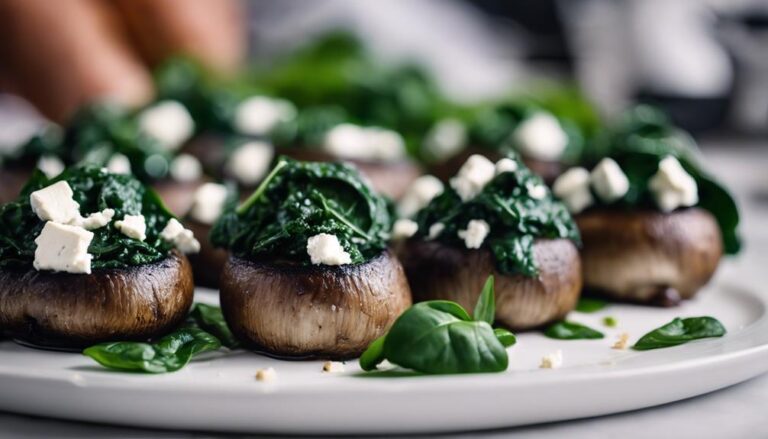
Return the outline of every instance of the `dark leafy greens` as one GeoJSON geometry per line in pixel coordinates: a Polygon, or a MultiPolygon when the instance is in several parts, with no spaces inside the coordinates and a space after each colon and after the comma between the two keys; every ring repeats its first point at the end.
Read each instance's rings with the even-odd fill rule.
{"type": "Polygon", "coordinates": [[[581,324],[575,322],[565,321],[561,321],[553,324],[546,328],[544,332],[545,335],[550,338],[565,340],[592,339],[600,339],[604,338],[604,334],[598,331],[581,324]]]}
{"type": "Polygon", "coordinates": [[[30,208],[29,194],[59,181],[67,181],[74,193],[73,198],[80,204],[80,213],[84,216],[108,208],[115,209],[114,221],[103,227],[93,230],[94,237],[88,251],[93,256],[91,268],[122,268],[156,262],[168,256],[172,246],[160,237],[160,233],[172,216],[155,193],[132,176],[111,174],[96,166],[83,166],[68,169],[56,178],[48,180],[41,172],[36,172],[23,190],[17,200],[0,207],[0,268],[10,267],[22,269],[31,268],[36,247],[35,240],[45,224],[30,208]],[[114,222],[127,214],[143,214],[146,222],[146,241],[141,241],[127,237],[114,227],[114,222]]]}
{"type": "Polygon", "coordinates": [[[376,256],[385,249],[391,222],[385,199],[372,191],[363,181],[355,168],[347,164],[298,162],[281,156],[268,176],[246,201],[235,209],[228,209],[215,224],[211,233],[211,241],[218,246],[228,248],[235,256],[255,260],[266,260],[273,262],[311,263],[306,248],[308,238],[321,233],[336,235],[344,249],[350,254],[352,263],[362,263],[376,256]]]}
{"type": "Polygon", "coordinates": [[[208,332],[218,338],[225,347],[232,348],[236,348],[239,344],[235,337],[231,332],[224,318],[220,307],[199,303],[195,303],[191,309],[188,322],[208,332]]]}
{"type": "Polygon", "coordinates": [[[671,322],[648,333],[639,339],[633,347],[636,350],[648,350],[675,346],[699,339],[714,337],[720,337],[726,334],[726,329],[717,319],[707,316],[702,317],[680,318],[676,318],[671,322]]]}
{"type": "Polygon", "coordinates": [[[460,305],[449,301],[429,301],[416,304],[404,312],[394,323],[388,334],[374,341],[360,358],[360,366],[367,371],[374,370],[382,361],[387,360],[396,365],[422,373],[433,374],[479,373],[500,372],[508,368],[508,356],[505,348],[514,345],[516,340],[512,333],[504,329],[492,327],[495,311],[493,276],[487,280],[476,306],[474,319],[460,305]]]}
{"type": "Polygon", "coordinates": [[[534,241],[538,238],[566,238],[578,242],[580,238],[576,226],[566,208],[548,192],[540,199],[530,197],[529,187],[544,185],[541,178],[534,174],[516,158],[509,156],[519,164],[516,171],[503,173],[497,176],[474,198],[463,203],[454,188],[448,187],[415,217],[419,227],[416,237],[427,239],[431,225],[440,222],[446,226],[436,239],[443,243],[465,249],[465,243],[458,235],[458,231],[466,228],[471,219],[483,219],[490,225],[490,233],[482,245],[493,253],[498,270],[507,274],[521,273],[527,276],[536,276],[538,272],[533,255],[534,241]]]}

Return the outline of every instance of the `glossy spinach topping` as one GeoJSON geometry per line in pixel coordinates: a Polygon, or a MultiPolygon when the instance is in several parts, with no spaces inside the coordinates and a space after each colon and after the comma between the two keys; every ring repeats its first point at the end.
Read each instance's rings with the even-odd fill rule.
{"type": "Polygon", "coordinates": [[[338,163],[320,163],[300,162],[282,156],[262,183],[244,203],[234,209],[228,209],[215,224],[211,233],[211,240],[216,246],[228,248],[236,256],[252,260],[306,264],[311,263],[307,251],[307,241],[310,237],[323,233],[335,235],[344,249],[350,256],[353,264],[362,263],[378,255],[385,249],[391,222],[385,199],[373,192],[361,178],[357,170],[350,165],[338,163]]]}
{"type": "Polygon", "coordinates": [[[156,262],[168,256],[172,246],[160,237],[160,233],[172,217],[156,194],[130,175],[111,174],[98,167],[85,165],[68,169],[54,179],[48,179],[39,171],[35,173],[22,191],[18,199],[0,207],[0,268],[11,268],[26,269],[32,267],[36,246],[35,239],[40,233],[45,223],[32,211],[29,194],[59,181],[66,181],[72,189],[74,200],[80,204],[80,215],[85,216],[109,208],[115,210],[113,221],[103,227],[93,230],[94,237],[87,251],[93,256],[91,267],[95,269],[104,268],[123,268],[156,262]],[[146,222],[146,241],[141,241],[130,238],[115,228],[114,223],[128,214],[133,215],[143,214],[146,222]]]}
{"type": "MultiPolygon", "coordinates": [[[[610,204],[610,208],[625,209],[647,208],[656,210],[657,206],[648,184],[653,175],[657,172],[660,161],[669,156],[676,157],[687,173],[697,182],[699,200],[697,206],[710,212],[715,218],[721,230],[725,253],[734,254],[739,252],[741,245],[738,229],[740,218],[737,206],[733,198],[726,188],[704,169],[694,140],[685,132],[674,126],[670,119],[662,112],[652,107],[641,105],[630,110],[585,153],[581,160],[584,166],[590,169],[603,157],[610,157],[616,161],[629,180],[629,190],[625,196],[610,204]]],[[[601,203],[599,197],[593,197],[597,203],[601,203]]]]}
{"type": "Polygon", "coordinates": [[[465,241],[459,236],[459,231],[467,229],[470,220],[485,220],[491,228],[481,247],[487,248],[494,256],[497,269],[502,273],[511,274],[521,273],[527,276],[535,276],[539,273],[534,260],[533,248],[536,238],[556,239],[564,238],[579,242],[580,238],[577,228],[571,216],[563,204],[556,200],[545,186],[541,178],[528,169],[518,158],[510,154],[509,158],[517,163],[517,169],[512,172],[505,172],[496,176],[473,198],[463,202],[452,186],[447,185],[443,193],[435,198],[417,214],[418,231],[416,235],[419,239],[429,239],[430,230],[434,224],[441,223],[444,227],[435,240],[456,247],[466,249],[465,241]],[[543,194],[532,195],[532,189],[546,190],[543,194]]]}

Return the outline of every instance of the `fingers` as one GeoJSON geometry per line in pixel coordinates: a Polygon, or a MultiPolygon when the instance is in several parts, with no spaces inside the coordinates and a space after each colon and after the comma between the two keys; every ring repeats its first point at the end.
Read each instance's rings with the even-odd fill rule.
{"type": "Polygon", "coordinates": [[[243,5],[237,0],[116,0],[115,4],[126,23],[130,34],[146,59],[153,65],[171,55],[180,54],[190,55],[200,60],[209,66],[220,71],[233,71],[244,59],[246,48],[245,21],[243,15],[243,5]]]}
{"type": "Polygon", "coordinates": [[[151,77],[123,36],[120,23],[105,3],[94,0],[51,1],[47,0],[1,0],[0,5],[0,56],[2,60],[3,78],[11,83],[12,88],[30,100],[45,114],[55,120],[64,121],[82,104],[103,98],[111,98],[128,105],[140,105],[152,97],[151,77]]]}

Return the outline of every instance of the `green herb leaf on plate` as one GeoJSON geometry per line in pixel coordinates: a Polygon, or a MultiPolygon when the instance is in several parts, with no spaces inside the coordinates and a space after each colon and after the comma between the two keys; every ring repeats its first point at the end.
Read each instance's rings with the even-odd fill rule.
{"type": "Polygon", "coordinates": [[[568,340],[591,339],[600,339],[604,338],[604,334],[598,331],[581,324],[575,322],[565,321],[560,321],[549,326],[544,333],[547,337],[557,339],[568,340]]]}
{"type": "Polygon", "coordinates": [[[495,305],[494,282],[494,276],[489,276],[483,288],[474,310],[473,316],[476,321],[483,321],[491,325],[492,325],[495,320],[495,305]]]}
{"type": "Polygon", "coordinates": [[[698,339],[723,336],[727,332],[723,325],[715,318],[707,316],[680,319],[676,317],[673,321],[650,332],[641,337],[633,347],[636,350],[646,350],[670,347],[686,343],[698,339]]]}
{"type": "Polygon", "coordinates": [[[219,339],[223,345],[231,349],[238,347],[239,344],[229,328],[224,318],[220,307],[199,303],[195,303],[192,308],[189,319],[191,323],[203,330],[213,335],[219,339]]]}
{"type": "Polygon", "coordinates": [[[618,325],[617,319],[611,316],[607,316],[603,318],[603,324],[608,327],[613,328],[614,328],[618,325]]]}
{"type": "Polygon", "coordinates": [[[577,304],[575,308],[576,311],[584,313],[593,313],[602,310],[609,304],[605,301],[600,299],[592,298],[585,298],[583,297],[579,299],[577,304]]]}
{"type": "Polygon", "coordinates": [[[384,347],[385,335],[373,341],[362,355],[359,360],[360,365],[363,370],[368,371],[375,370],[377,365],[384,361],[385,359],[383,351],[384,347]]]}

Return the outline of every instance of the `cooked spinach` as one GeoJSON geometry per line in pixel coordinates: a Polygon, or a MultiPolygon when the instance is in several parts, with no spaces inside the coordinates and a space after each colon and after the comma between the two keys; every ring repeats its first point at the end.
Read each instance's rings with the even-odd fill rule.
{"type": "Polygon", "coordinates": [[[103,343],[84,349],[83,354],[93,359],[101,365],[109,369],[124,371],[154,373],[174,372],[184,367],[195,355],[203,352],[217,350],[222,346],[218,338],[199,328],[191,326],[184,326],[152,343],[130,342],[111,342],[103,343]]]}
{"type": "Polygon", "coordinates": [[[547,327],[544,332],[544,335],[550,338],[565,340],[594,339],[600,339],[604,338],[604,334],[598,331],[581,324],[575,322],[565,321],[559,321],[547,327]]]}
{"type": "Polygon", "coordinates": [[[29,198],[30,193],[59,181],[67,181],[74,193],[73,198],[80,204],[80,213],[84,216],[108,208],[115,209],[114,220],[109,224],[93,231],[94,237],[87,251],[93,255],[91,268],[123,268],[156,262],[168,256],[172,246],[160,237],[160,233],[172,216],[155,193],[132,176],[111,174],[99,167],[86,165],[68,169],[54,179],[48,179],[40,172],[35,173],[22,191],[18,199],[0,207],[0,267],[32,268],[36,246],[34,240],[40,233],[44,224],[31,209],[29,198]],[[127,214],[143,214],[146,221],[146,241],[141,241],[129,238],[114,227],[114,222],[127,214]]]}
{"type": "Polygon", "coordinates": [[[505,371],[508,366],[508,356],[505,348],[514,345],[516,340],[512,332],[499,328],[495,329],[491,326],[495,312],[493,277],[489,277],[475,307],[475,317],[470,317],[466,310],[456,303],[442,300],[422,302],[412,306],[397,319],[387,334],[373,342],[360,358],[360,366],[367,371],[374,370],[378,364],[385,360],[402,367],[429,374],[481,373],[505,371]]]}
{"type": "Polygon", "coordinates": [[[308,238],[321,233],[328,233],[336,236],[355,264],[365,262],[385,249],[391,222],[385,199],[372,191],[363,181],[355,168],[348,164],[299,162],[285,157],[280,157],[268,176],[243,204],[234,209],[227,209],[213,227],[210,240],[217,246],[227,248],[237,257],[275,262],[311,263],[306,248],[308,238]]]}
{"type": "Polygon", "coordinates": [[[608,305],[606,301],[600,299],[583,297],[579,299],[575,308],[576,311],[584,313],[593,313],[599,311],[603,309],[608,305]]]}
{"type": "Polygon", "coordinates": [[[707,316],[680,319],[676,318],[669,323],[662,326],[646,334],[637,341],[633,348],[636,350],[648,350],[675,346],[699,339],[714,337],[720,337],[726,334],[726,330],[722,324],[715,318],[707,316]]]}
{"type": "Polygon", "coordinates": [[[506,274],[520,273],[530,277],[539,274],[534,260],[533,249],[536,238],[564,238],[579,242],[580,238],[576,225],[565,207],[548,192],[540,199],[530,197],[529,187],[544,185],[541,178],[534,174],[514,156],[508,156],[519,163],[516,171],[497,175],[477,196],[463,203],[455,190],[449,186],[426,207],[417,214],[416,218],[419,228],[416,236],[421,239],[428,239],[430,226],[441,222],[445,227],[436,240],[455,247],[466,248],[464,242],[458,235],[458,231],[465,229],[471,219],[483,219],[490,225],[490,232],[483,244],[494,256],[497,269],[506,274]]]}
{"type": "Polygon", "coordinates": [[[191,309],[188,323],[194,325],[218,338],[224,346],[232,349],[238,347],[239,344],[229,328],[224,318],[220,307],[199,303],[195,303],[191,309]]]}

